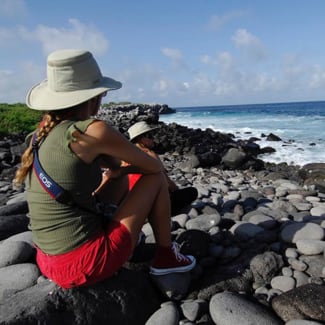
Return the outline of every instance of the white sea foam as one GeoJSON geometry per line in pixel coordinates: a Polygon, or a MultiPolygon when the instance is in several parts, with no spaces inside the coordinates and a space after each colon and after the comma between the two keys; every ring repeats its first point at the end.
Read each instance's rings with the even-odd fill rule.
{"type": "Polygon", "coordinates": [[[261,139],[257,142],[261,148],[269,146],[277,150],[275,153],[264,155],[259,157],[265,161],[277,163],[285,162],[291,164],[303,166],[308,163],[325,162],[325,116],[298,116],[263,114],[246,114],[242,112],[238,114],[228,115],[216,115],[206,112],[197,112],[194,114],[187,112],[177,113],[168,115],[161,115],[160,120],[166,123],[174,122],[194,129],[199,128],[203,130],[209,128],[224,133],[230,133],[235,135],[236,139],[247,139],[251,137],[255,137],[261,139]],[[269,135],[271,132],[282,139],[282,141],[268,141],[261,135],[269,135]]]}

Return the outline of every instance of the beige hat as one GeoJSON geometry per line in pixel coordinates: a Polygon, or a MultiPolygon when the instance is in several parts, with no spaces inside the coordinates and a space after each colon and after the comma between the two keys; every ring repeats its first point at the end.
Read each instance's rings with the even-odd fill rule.
{"type": "Polygon", "coordinates": [[[68,50],[59,50],[52,53],[48,56],[47,63],[47,79],[31,88],[28,93],[26,99],[27,106],[36,110],[58,110],[75,106],[101,94],[107,91],[118,89],[122,87],[121,83],[110,78],[102,76],[101,72],[96,61],[90,52],[82,50],[66,49],[68,50]]]}
{"type": "Polygon", "coordinates": [[[144,121],[140,121],[131,126],[128,130],[130,141],[141,135],[151,131],[158,128],[159,127],[151,127],[144,121]]]}

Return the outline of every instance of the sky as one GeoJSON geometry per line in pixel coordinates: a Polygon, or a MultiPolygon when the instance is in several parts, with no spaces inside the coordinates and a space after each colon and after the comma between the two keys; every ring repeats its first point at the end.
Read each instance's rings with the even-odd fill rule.
{"type": "Polygon", "coordinates": [[[57,0],[53,1],[35,0],[0,0],[0,103],[11,103],[24,102],[27,91],[34,85],[46,78],[46,58],[49,53],[58,49],[77,48],[91,51],[99,64],[104,75],[123,82],[121,90],[109,92],[104,101],[166,104],[172,107],[204,106],[325,100],[325,0],[319,0],[143,0],[83,0],[57,0]]]}

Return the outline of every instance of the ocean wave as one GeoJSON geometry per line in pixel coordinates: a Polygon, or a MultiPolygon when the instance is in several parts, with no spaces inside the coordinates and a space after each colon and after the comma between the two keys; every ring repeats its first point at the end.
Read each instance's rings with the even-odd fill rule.
{"type": "Polygon", "coordinates": [[[255,105],[253,108],[248,105],[244,105],[225,107],[207,107],[183,108],[174,114],[160,116],[160,120],[166,123],[172,123],[172,122],[192,128],[197,128],[204,129],[209,128],[224,133],[229,133],[234,134],[237,139],[247,139],[251,137],[256,137],[261,139],[257,142],[261,147],[270,146],[277,150],[275,153],[262,156],[263,160],[276,163],[285,162],[289,164],[302,165],[313,162],[325,162],[325,133],[324,129],[325,115],[325,102],[310,103],[290,103],[255,105]],[[284,141],[276,142],[267,141],[261,136],[271,133],[278,135],[284,141]],[[231,111],[231,115],[227,114],[227,109],[231,111]]]}

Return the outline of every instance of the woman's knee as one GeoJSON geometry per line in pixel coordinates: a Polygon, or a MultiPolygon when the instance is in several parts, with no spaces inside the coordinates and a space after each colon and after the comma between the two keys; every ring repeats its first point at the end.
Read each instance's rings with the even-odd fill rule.
{"type": "Polygon", "coordinates": [[[168,184],[166,178],[163,173],[156,173],[154,174],[146,174],[142,176],[143,179],[148,181],[156,186],[161,187],[168,187],[168,184]]]}

